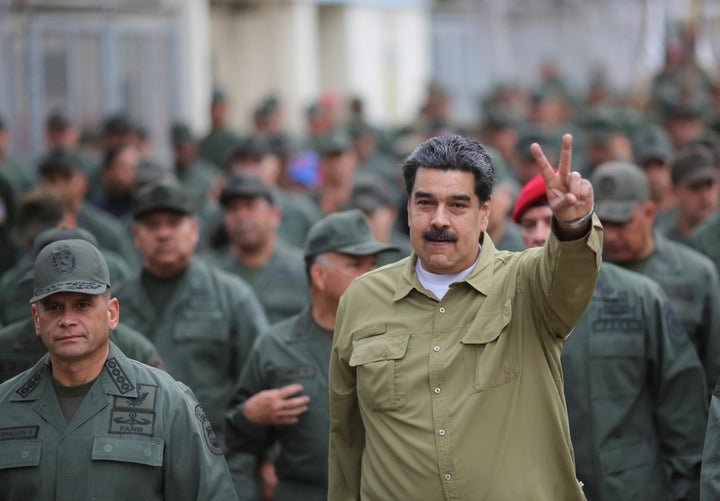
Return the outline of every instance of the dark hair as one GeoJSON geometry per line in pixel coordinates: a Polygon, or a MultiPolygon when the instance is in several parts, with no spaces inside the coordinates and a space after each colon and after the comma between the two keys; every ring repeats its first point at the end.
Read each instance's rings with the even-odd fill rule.
{"type": "Polygon", "coordinates": [[[494,181],[494,168],[491,159],[483,147],[479,143],[458,135],[444,135],[431,138],[420,145],[404,160],[402,167],[408,198],[411,198],[416,175],[418,168],[430,168],[444,170],[458,170],[472,173],[474,177],[474,189],[481,204],[487,201],[492,193],[494,181]]]}

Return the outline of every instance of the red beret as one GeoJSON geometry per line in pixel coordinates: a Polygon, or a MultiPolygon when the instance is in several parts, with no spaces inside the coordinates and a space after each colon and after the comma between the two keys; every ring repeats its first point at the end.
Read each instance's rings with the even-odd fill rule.
{"type": "Polygon", "coordinates": [[[539,203],[547,202],[546,186],[543,178],[541,174],[538,174],[523,187],[519,195],[512,214],[512,219],[515,223],[519,223],[522,217],[529,208],[539,203]]]}

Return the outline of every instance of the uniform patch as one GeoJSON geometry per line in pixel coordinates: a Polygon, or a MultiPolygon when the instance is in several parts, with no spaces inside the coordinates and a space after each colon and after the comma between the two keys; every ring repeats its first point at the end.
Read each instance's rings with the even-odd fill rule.
{"type": "Polygon", "coordinates": [[[626,292],[622,292],[612,299],[607,298],[603,298],[602,306],[598,310],[597,318],[592,322],[592,329],[596,332],[609,332],[628,331],[637,332],[642,330],[643,324],[641,320],[636,316],[635,307],[631,305],[626,292]]]}
{"type": "Polygon", "coordinates": [[[283,381],[299,379],[305,379],[314,378],[316,374],[316,370],[314,366],[306,366],[301,366],[277,368],[268,372],[269,381],[283,381]]]}
{"type": "Polygon", "coordinates": [[[26,382],[23,386],[19,388],[16,392],[19,396],[25,398],[31,394],[37,387],[39,383],[42,379],[44,374],[48,367],[48,365],[43,365],[33,374],[30,380],[26,382]]]}
{"type": "Polygon", "coordinates": [[[33,439],[37,438],[38,434],[39,426],[28,426],[26,427],[22,427],[4,428],[0,429],[0,441],[3,441],[19,439],[33,439]]]}
{"type": "Polygon", "coordinates": [[[115,396],[113,408],[111,412],[110,421],[109,432],[116,434],[135,434],[153,436],[154,432],[156,399],[158,387],[155,385],[137,384],[137,397],[129,397],[115,396]]]}
{"type": "Polygon", "coordinates": [[[150,436],[154,435],[155,413],[147,411],[133,411],[121,409],[112,409],[111,414],[109,432],[116,434],[133,434],[150,436]]]}
{"type": "Polygon", "coordinates": [[[208,447],[211,452],[216,455],[222,455],[223,452],[216,435],[208,418],[202,406],[198,404],[195,408],[195,414],[201,424],[208,447]]]}
{"type": "Polygon", "coordinates": [[[672,307],[670,301],[665,301],[663,305],[663,312],[668,331],[672,340],[679,343],[684,343],[688,342],[690,338],[681,321],[672,307]]]}
{"type": "Polygon", "coordinates": [[[111,379],[119,391],[123,394],[130,392],[133,388],[133,386],[129,381],[126,375],[115,358],[110,358],[105,362],[105,367],[111,379]]]}
{"type": "Polygon", "coordinates": [[[77,265],[75,256],[71,251],[68,246],[63,246],[57,251],[53,253],[51,260],[51,266],[54,272],[59,275],[63,275],[72,273],[77,269],[77,265]]]}

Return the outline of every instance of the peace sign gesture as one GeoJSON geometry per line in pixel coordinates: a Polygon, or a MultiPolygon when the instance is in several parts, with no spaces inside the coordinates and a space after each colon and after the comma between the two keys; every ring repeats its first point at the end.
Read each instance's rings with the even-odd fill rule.
{"type": "Polygon", "coordinates": [[[568,223],[572,224],[590,213],[593,207],[594,197],[591,183],[585,179],[576,171],[571,171],[572,143],[572,134],[564,134],[562,140],[562,146],[558,168],[556,173],[543,152],[539,144],[533,143],[530,148],[533,155],[539,167],[545,182],[548,201],[554,216],[561,228],[568,223]]]}

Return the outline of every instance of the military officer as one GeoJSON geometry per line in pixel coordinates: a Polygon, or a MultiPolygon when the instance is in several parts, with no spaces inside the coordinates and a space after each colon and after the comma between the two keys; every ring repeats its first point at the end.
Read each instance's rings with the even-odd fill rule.
{"type": "MultiPolygon", "coordinates": [[[[564,345],[561,359],[565,381],[564,390],[578,477],[584,484],[583,489],[588,499],[595,501],[682,499],[697,499],[700,461],[706,416],[705,378],[703,368],[692,344],[659,285],[648,278],[604,261],[590,304],[564,345]]],[[[523,188],[512,216],[519,221],[527,247],[544,246],[551,228],[552,211],[548,204],[543,178],[538,175],[523,188]]]]}
{"type": "Polygon", "coordinates": [[[33,367],[0,386],[0,498],[7,500],[49,499],[66,500],[89,499],[153,499],[160,500],[237,499],[221,448],[204,411],[189,388],[173,379],[166,373],[128,359],[109,339],[109,331],[116,327],[119,319],[119,301],[110,297],[110,280],[104,256],[85,240],[61,240],[50,244],[39,253],[34,266],[34,294],[30,301],[36,330],[49,352],[33,367]]]}
{"type": "MultiPolygon", "coordinates": [[[[143,259],[142,271],[119,284],[116,293],[123,306],[123,319],[130,326],[149,337],[158,349],[169,373],[192,388],[205,408],[221,443],[224,435],[224,413],[232,394],[232,389],[243,367],[257,334],[268,325],[261,305],[246,282],[209,264],[194,254],[198,239],[198,222],[194,217],[190,198],[180,185],[171,181],[161,181],[145,187],[138,192],[134,212],[134,237],[143,259]]],[[[235,467],[229,459],[231,469],[235,467]]]]}
{"type": "MultiPolygon", "coordinates": [[[[364,215],[358,209],[330,214],[310,228],[304,251],[307,272],[310,280],[311,305],[297,315],[275,325],[257,340],[241,377],[237,392],[228,411],[228,443],[231,448],[247,453],[258,454],[278,441],[281,449],[275,465],[279,481],[275,494],[276,501],[301,499],[305,501],[323,501],[327,499],[327,456],[329,423],[328,394],[328,367],[336,313],[340,297],[352,280],[376,267],[379,253],[395,249],[392,245],[380,243],[376,240],[364,215]]],[[[247,485],[254,482],[250,471],[235,480],[238,491],[247,491],[247,485]]]]}

